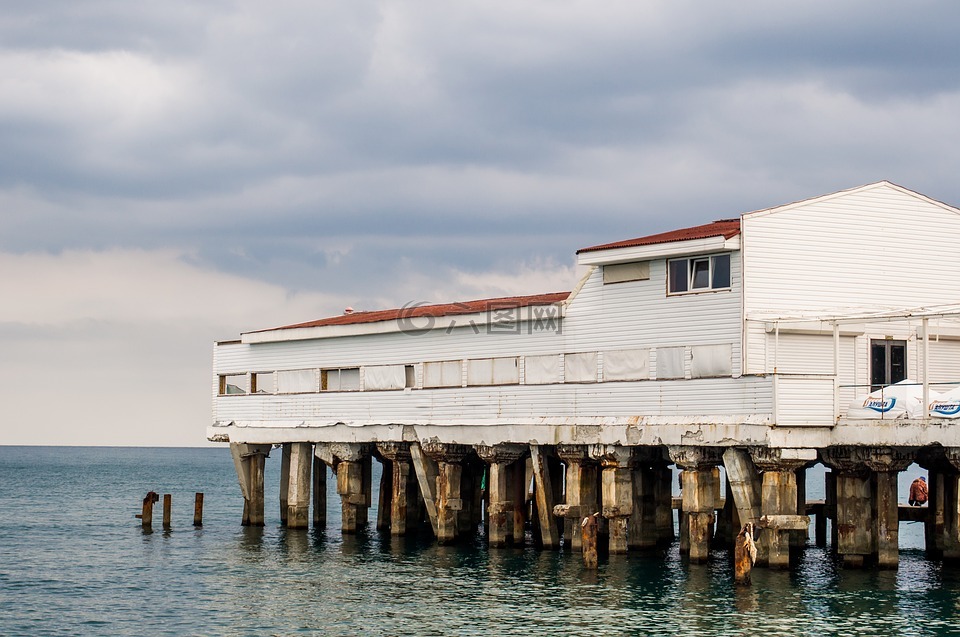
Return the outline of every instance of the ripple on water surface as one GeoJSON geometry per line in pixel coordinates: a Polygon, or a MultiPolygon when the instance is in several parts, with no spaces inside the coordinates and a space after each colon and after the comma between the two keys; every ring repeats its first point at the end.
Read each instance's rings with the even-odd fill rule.
{"type": "MultiPolygon", "coordinates": [[[[228,450],[5,448],[0,448],[0,635],[176,635],[405,634],[428,635],[554,634],[558,635],[609,634],[917,635],[960,634],[960,571],[925,559],[920,549],[903,550],[899,571],[843,571],[823,549],[806,548],[794,572],[755,569],[751,588],[734,588],[728,553],[715,552],[706,566],[684,563],[675,545],[663,551],[607,558],[596,572],[583,571],[578,555],[522,548],[487,550],[481,542],[441,548],[427,539],[382,536],[372,532],[342,537],[336,507],[331,505],[327,529],[296,533],[280,529],[275,501],[269,498],[267,527],[259,530],[238,526],[242,504],[228,450]],[[174,529],[143,534],[133,517],[148,489],[174,494],[174,529]],[[205,491],[205,526],[191,527],[193,492],[205,491]]],[[[903,545],[921,546],[922,528],[906,524],[900,526],[903,545]]],[[[271,459],[267,466],[268,493],[276,490],[279,460],[271,459]]],[[[329,480],[328,502],[337,503],[334,480],[329,480]]]]}

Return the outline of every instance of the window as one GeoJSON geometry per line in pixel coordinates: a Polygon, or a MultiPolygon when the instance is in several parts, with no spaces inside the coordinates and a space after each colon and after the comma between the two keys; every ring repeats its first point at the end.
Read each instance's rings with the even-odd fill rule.
{"type": "Polygon", "coordinates": [[[725,289],[730,289],[730,254],[670,260],[668,264],[668,294],[678,294],[725,289]]]}
{"type": "Polygon", "coordinates": [[[881,340],[875,339],[870,342],[871,392],[875,391],[884,386],[896,383],[906,379],[906,342],[898,340],[881,340]]]}
{"type": "Polygon", "coordinates": [[[266,373],[253,373],[251,381],[251,393],[270,394],[275,393],[275,384],[274,379],[275,377],[273,372],[266,373]]]}
{"type": "Polygon", "coordinates": [[[423,387],[460,387],[462,384],[462,361],[446,361],[430,362],[424,363],[423,378],[423,387]]]}
{"type": "Polygon", "coordinates": [[[649,262],[647,261],[608,265],[603,266],[603,284],[611,284],[632,281],[645,280],[649,280],[649,262]]]}
{"type": "Polygon", "coordinates": [[[219,395],[236,395],[248,393],[248,374],[231,374],[229,375],[221,375],[219,378],[219,395]]]}
{"type": "Polygon", "coordinates": [[[301,370],[283,370],[277,372],[277,393],[311,393],[317,391],[316,369],[303,369],[301,370]]]}
{"type": "Polygon", "coordinates": [[[598,361],[597,352],[586,352],[582,353],[564,354],[564,383],[590,383],[597,382],[598,368],[598,361]]]}
{"type": "Polygon", "coordinates": [[[360,388],[360,379],[359,368],[346,368],[342,369],[333,369],[321,370],[321,391],[358,391],[360,388]]]}
{"type": "Polygon", "coordinates": [[[517,357],[505,358],[475,359],[467,361],[467,386],[473,386],[519,384],[519,372],[518,361],[517,357]]]}

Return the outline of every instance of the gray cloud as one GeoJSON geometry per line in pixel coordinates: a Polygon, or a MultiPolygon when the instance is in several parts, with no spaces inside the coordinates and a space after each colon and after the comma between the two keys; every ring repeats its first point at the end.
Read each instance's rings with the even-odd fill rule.
{"type": "MultiPolygon", "coordinates": [[[[949,203],[960,203],[957,180],[960,95],[960,54],[955,44],[960,7],[944,2],[705,5],[691,2],[417,2],[394,1],[246,3],[230,0],[149,4],[102,0],[5,3],[0,28],[0,257],[43,258],[44,267],[68,274],[76,254],[93,254],[127,269],[135,252],[163,257],[132,259],[146,280],[152,263],[178,271],[171,290],[236,276],[248,282],[250,299],[279,309],[262,322],[294,322],[341,311],[343,304],[367,307],[561,287],[577,248],[698,223],[887,178],[949,203]]],[[[136,330],[127,326],[60,332],[77,358],[110,333],[130,339],[136,330]]],[[[259,327],[257,314],[244,312],[242,320],[204,320],[204,313],[176,323],[181,336],[214,324],[228,333],[259,327]]],[[[24,315],[7,317],[8,324],[29,325],[30,293],[18,287],[24,315]]],[[[203,374],[207,351],[179,375],[203,374]]],[[[20,342],[12,332],[0,334],[0,342],[20,342]]],[[[115,355],[104,366],[123,369],[115,355]]]]}

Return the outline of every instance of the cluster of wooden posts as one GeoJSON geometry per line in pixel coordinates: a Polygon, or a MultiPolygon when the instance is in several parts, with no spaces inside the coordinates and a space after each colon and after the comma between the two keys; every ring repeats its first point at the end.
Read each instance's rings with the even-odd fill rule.
{"type": "MultiPolygon", "coordinates": [[[[289,528],[308,528],[312,493],[313,525],[326,528],[327,468],[334,472],[345,534],[366,528],[372,500],[372,461],[382,463],[376,528],[400,537],[428,527],[440,544],[447,544],[483,529],[491,548],[530,542],[545,549],[566,548],[584,553],[586,566],[596,566],[596,553],[619,554],[674,542],[679,527],[679,550],[693,562],[706,562],[712,548],[735,548],[737,563],[752,564],[786,569],[806,541],[811,517],[815,518],[815,544],[827,547],[827,520],[832,521],[831,546],[847,567],[859,568],[868,563],[891,569],[898,565],[898,524],[901,519],[922,520],[927,523],[927,547],[934,555],[960,559],[960,451],[849,447],[806,450],[737,447],[501,444],[467,445],[424,442],[371,443],[281,443],[280,521],[289,528]],[[930,470],[931,508],[914,509],[897,505],[897,474],[916,460],[930,470]],[[806,468],[821,462],[832,469],[825,473],[825,501],[806,500],[806,468]],[[680,471],[681,497],[673,498],[674,465],[680,471]],[[720,466],[726,473],[726,490],[722,493],[720,466]]],[[[264,524],[264,462],[274,445],[232,443],[231,448],[244,498],[243,525],[264,524]]],[[[749,568],[738,566],[738,579],[748,580],[749,568]]]]}
{"type": "MultiPolygon", "coordinates": [[[[153,517],[153,505],[161,500],[158,493],[150,490],[143,499],[141,513],[136,515],[136,518],[141,520],[141,525],[144,531],[152,531],[153,517]]],[[[162,525],[164,530],[170,530],[172,527],[172,495],[168,493],[163,495],[162,520],[162,525]]],[[[194,510],[193,527],[202,527],[204,493],[200,492],[196,492],[194,502],[194,510]]]]}

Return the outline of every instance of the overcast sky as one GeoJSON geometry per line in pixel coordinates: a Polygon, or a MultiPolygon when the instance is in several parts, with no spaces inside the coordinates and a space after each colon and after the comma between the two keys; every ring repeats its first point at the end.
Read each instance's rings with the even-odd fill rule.
{"type": "Polygon", "coordinates": [[[231,1],[5,0],[0,18],[0,444],[202,445],[210,418],[212,342],[255,329],[340,314],[345,306],[363,309],[569,289],[575,284],[574,251],[580,247],[668,230],[886,179],[956,206],[960,200],[960,2],[707,2],[464,0],[249,2],[231,1]]]}

